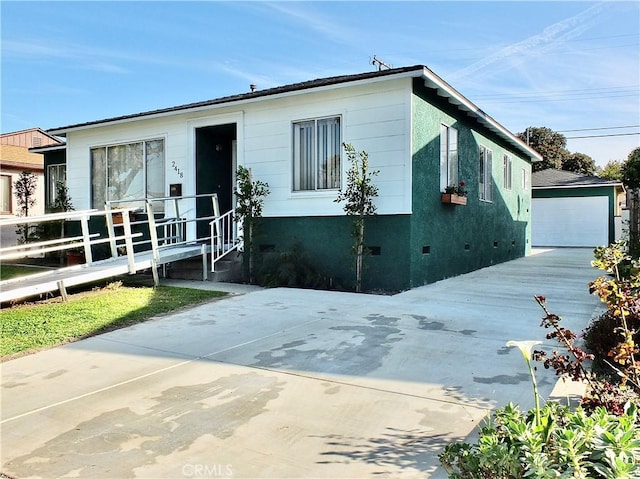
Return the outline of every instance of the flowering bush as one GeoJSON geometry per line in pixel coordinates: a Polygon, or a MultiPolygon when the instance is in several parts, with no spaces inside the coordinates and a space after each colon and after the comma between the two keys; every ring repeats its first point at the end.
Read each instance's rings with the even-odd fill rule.
{"type": "Polygon", "coordinates": [[[466,197],[467,196],[467,192],[464,187],[465,187],[466,183],[464,181],[460,181],[457,185],[451,185],[446,187],[444,192],[447,194],[453,194],[466,197]]]}

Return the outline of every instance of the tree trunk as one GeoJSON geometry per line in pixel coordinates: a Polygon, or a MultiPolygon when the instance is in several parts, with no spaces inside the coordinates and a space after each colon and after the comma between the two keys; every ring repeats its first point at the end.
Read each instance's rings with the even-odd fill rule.
{"type": "Polygon", "coordinates": [[[364,245],[364,218],[361,217],[358,221],[356,236],[357,235],[356,263],[356,285],[355,289],[359,294],[362,290],[362,273],[363,267],[364,245]]]}

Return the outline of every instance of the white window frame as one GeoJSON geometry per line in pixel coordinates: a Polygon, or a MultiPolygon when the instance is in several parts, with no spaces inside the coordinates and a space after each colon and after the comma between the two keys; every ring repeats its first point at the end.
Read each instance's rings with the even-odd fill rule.
{"type": "Polygon", "coordinates": [[[523,190],[527,190],[529,186],[527,170],[528,169],[522,168],[521,173],[521,185],[523,190]]]}
{"type": "Polygon", "coordinates": [[[11,214],[12,212],[13,203],[12,199],[13,193],[13,185],[12,181],[13,179],[11,175],[5,175],[0,175],[2,188],[2,193],[3,197],[0,202],[0,213],[7,214],[11,214]],[[5,202],[7,203],[8,209],[5,210],[3,207],[5,202]]]}
{"type": "Polygon", "coordinates": [[[493,153],[491,149],[483,145],[480,145],[479,166],[479,200],[487,202],[493,202],[493,186],[492,163],[492,157],[493,153]]]}
{"type": "Polygon", "coordinates": [[[440,126],[440,189],[443,193],[448,186],[458,186],[459,180],[458,129],[442,123],[440,126]]]}
{"type": "Polygon", "coordinates": [[[505,190],[512,190],[512,179],[513,159],[508,155],[504,153],[503,160],[503,182],[505,190]]]}
{"type": "MultiPolygon", "coordinates": [[[[141,197],[129,198],[138,200],[147,198],[164,197],[166,188],[165,180],[166,150],[166,138],[162,137],[155,137],[141,140],[135,140],[124,142],[105,145],[94,146],[90,148],[90,159],[92,179],[91,196],[91,203],[93,208],[103,209],[104,204],[97,204],[97,200],[103,199],[97,196],[96,188],[102,188],[101,195],[105,201],[109,201],[124,200],[128,198],[121,197],[110,197],[109,190],[109,152],[116,148],[129,147],[134,147],[140,143],[142,146],[142,175],[141,182],[143,186],[143,191],[141,197]],[[149,189],[149,180],[148,163],[150,159],[149,144],[153,142],[162,142],[162,150],[161,163],[155,173],[161,175],[154,183],[158,188],[154,195],[149,189]],[[96,185],[96,179],[99,179],[95,172],[96,164],[94,161],[94,152],[98,152],[98,150],[104,150],[104,160],[105,166],[104,179],[104,183],[96,185]]],[[[135,204],[128,204],[124,202],[118,204],[119,207],[133,206],[138,207],[140,206],[139,202],[135,204]]],[[[159,205],[155,205],[161,209],[163,208],[159,205]]]]}
{"type": "Polygon", "coordinates": [[[319,117],[293,121],[291,126],[292,136],[292,185],[291,189],[294,194],[299,194],[330,191],[336,191],[341,188],[343,163],[342,156],[342,150],[343,126],[342,115],[328,115],[319,117]],[[323,185],[321,181],[320,168],[322,154],[320,150],[322,146],[318,140],[321,136],[320,129],[324,121],[337,121],[337,140],[334,136],[331,142],[333,155],[324,162],[324,164],[333,163],[330,168],[334,175],[328,174],[325,179],[327,183],[323,185]],[[304,166],[300,153],[302,147],[299,134],[300,128],[304,128],[305,123],[308,128],[309,134],[306,139],[312,143],[306,149],[313,157],[308,159],[304,166]]]}
{"type": "Polygon", "coordinates": [[[47,206],[51,206],[56,200],[57,190],[56,186],[58,182],[62,182],[66,184],[66,164],[63,163],[59,164],[55,164],[49,165],[47,170],[48,191],[47,206]]]}

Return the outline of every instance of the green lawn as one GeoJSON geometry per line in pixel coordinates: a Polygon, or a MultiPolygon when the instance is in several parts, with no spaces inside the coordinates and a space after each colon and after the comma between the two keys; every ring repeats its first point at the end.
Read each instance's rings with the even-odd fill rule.
{"type": "Polygon", "coordinates": [[[4,357],[35,349],[53,346],[127,326],[176,309],[208,301],[226,294],[221,292],[161,286],[155,289],[147,286],[124,286],[120,283],[113,283],[103,288],[68,296],[70,301],[64,302],[59,299],[37,303],[19,305],[4,309],[0,313],[1,340],[0,345],[0,356],[4,357]]]}
{"type": "Polygon", "coordinates": [[[16,265],[8,264],[2,264],[0,267],[0,280],[5,280],[16,277],[21,276],[42,272],[48,270],[46,268],[42,268],[29,266],[16,265]]]}

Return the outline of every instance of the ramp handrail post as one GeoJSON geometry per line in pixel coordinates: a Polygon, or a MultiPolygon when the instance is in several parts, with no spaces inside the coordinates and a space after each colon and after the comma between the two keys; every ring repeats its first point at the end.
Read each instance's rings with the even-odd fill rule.
{"type": "MultiPolygon", "coordinates": [[[[219,220],[221,216],[220,211],[219,202],[217,193],[213,193],[211,198],[212,202],[212,208],[213,214],[215,218],[214,220],[216,231],[215,230],[216,239],[216,243],[218,248],[223,248],[222,239],[223,239],[219,220]]],[[[212,244],[213,240],[214,233],[212,230],[212,244]]]]}
{"type": "Polygon", "coordinates": [[[116,239],[111,206],[109,202],[105,202],[105,210],[106,212],[105,217],[107,225],[107,231],[110,241],[109,241],[111,252],[111,258],[118,258],[117,243],[116,239]]]}
{"type": "Polygon", "coordinates": [[[155,263],[159,263],[159,250],[157,230],[153,208],[152,204],[150,200],[146,200],[146,207],[148,219],[150,239],[151,243],[152,251],[152,255],[155,263]]]}
{"type": "Polygon", "coordinates": [[[123,223],[125,239],[125,246],[127,258],[128,268],[129,274],[135,274],[136,270],[135,266],[135,262],[133,246],[133,241],[129,211],[125,211],[123,214],[123,223]]]}
{"type": "Polygon", "coordinates": [[[178,197],[173,198],[173,207],[176,220],[175,228],[176,230],[176,242],[181,243],[184,241],[183,232],[183,225],[180,221],[179,203],[178,205],[179,196],[178,197]]]}
{"type": "Polygon", "coordinates": [[[207,264],[207,258],[206,245],[202,243],[201,248],[202,261],[203,269],[203,281],[207,281],[208,277],[207,264]]]}
{"type": "Polygon", "coordinates": [[[86,264],[92,264],[93,260],[92,259],[91,240],[90,236],[89,225],[88,214],[86,214],[81,217],[81,226],[83,239],[83,243],[85,259],[86,264]]]}

